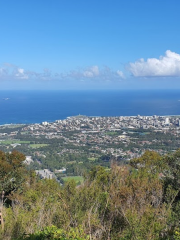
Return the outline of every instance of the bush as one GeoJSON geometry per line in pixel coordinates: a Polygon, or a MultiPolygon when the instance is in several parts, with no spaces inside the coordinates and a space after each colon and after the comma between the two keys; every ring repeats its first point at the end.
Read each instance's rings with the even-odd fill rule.
{"type": "Polygon", "coordinates": [[[52,226],[47,227],[42,230],[32,234],[27,235],[23,235],[23,236],[15,240],[25,240],[23,239],[30,240],[88,240],[89,238],[89,237],[84,235],[82,230],[80,229],[75,229],[71,228],[68,232],[63,230],[64,229],[59,229],[55,226],[52,225],[52,226]]]}

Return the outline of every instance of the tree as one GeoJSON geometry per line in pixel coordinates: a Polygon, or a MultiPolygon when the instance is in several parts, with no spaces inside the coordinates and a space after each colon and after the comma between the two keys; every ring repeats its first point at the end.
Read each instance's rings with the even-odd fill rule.
{"type": "Polygon", "coordinates": [[[2,207],[6,200],[7,200],[7,196],[13,191],[17,189],[21,184],[24,178],[24,174],[23,173],[25,169],[23,166],[22,162],[25,160],[25,156],[21,153],[17,151],[14,151],[10,153],[7,153],[0,151],[0,190],[1,194],[0,199],[1,222],[2,222],[2,207]]]}
{"type": "Polygon", "coordinates": [[[133,159],[130,161],[130,165],[138,169],[139,168],[147,168],[148,170],[149,171],[154,172],[152,171],[158,172],[156,171],[161,171],[164,167],[164,163],[163,159],[157,152],[153,151],[145,151],[145,152],[141,157],[133,159]]]}

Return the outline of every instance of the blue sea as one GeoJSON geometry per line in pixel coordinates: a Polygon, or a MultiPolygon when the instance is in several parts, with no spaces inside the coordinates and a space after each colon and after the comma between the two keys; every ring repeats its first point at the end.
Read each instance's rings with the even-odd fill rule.
{"type": "Polygon", "coordinates": [[[40,123],[44,121],[52,122],[59,119],[64,119],[70,116],[80,115],[93,116],[129,116],[142,115],[146,116],[157,115],[180,115],[180,90],[108,90],[110,91],[100,90],[92,91],[87,91],[0,91],[0,124],[23,123],[27,124],[32,123],[40,123]]]}

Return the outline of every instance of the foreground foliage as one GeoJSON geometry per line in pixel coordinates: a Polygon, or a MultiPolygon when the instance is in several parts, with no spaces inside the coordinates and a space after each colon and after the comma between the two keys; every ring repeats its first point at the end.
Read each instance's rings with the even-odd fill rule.
{"type": "Polygon", "coordinates": [[[89,237],[84,235],[82,230],[74,229],[70,229],[70,231],[68,233],[66,232],[62,229],[58,229],[56,226],[52,225],[52,226],[47,227],[40,231],[38,231],[34,233],[26,235],[26,234],[23,236],[17,239],[18,240],[26,239],[27,240],[45,240],[49,239],[56,240],[72,240],[70,239],[79,240],[89,240],[89,237]],[[85,237],[82,237],[83,236],[85,237]]]}
{"type": "Polygon", "coordinates": [[[164,239],[180,239],[180,225],[179,221],[180,217],[180,151],[175,152],[173,155],[161,156],[154,152],[148,151],[142,157],[132,160],[129,165],[123,166],[118,166],[112,162],[111,170],[109,171],[100,166],[92,169],[83,184],[77,187],[75,181],[66,182],[64,186],[61,186],[56,182],[52,180],[41,180],[37,179],[34,173],[30,173],[16,190],[11,192],[7,197],[11,202],[9,206],[3,207],[3,214],[5,221],[4,228],[0,232],[1,239],[27,239],[31,240],[46,239],[59,239],[64,240],[75,239],[79,240],[96,239],[110,239],[115,240],[120,239],[124,240],[131,239],[137,240],[164,239]]]}

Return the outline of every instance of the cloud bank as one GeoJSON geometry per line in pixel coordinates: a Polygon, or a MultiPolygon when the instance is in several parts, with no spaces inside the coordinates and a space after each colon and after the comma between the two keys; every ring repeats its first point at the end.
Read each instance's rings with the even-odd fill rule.
{"type": "Polygon", "coordinates": [[[120,80],[125,79],[123,72],[119,71],[114,71],[108,67],[106,66],[100,69],[98,66],[93,66],[85,69],[81,69],[76,71],[72,71],[63,76],[66,78],[72,79],[89,80],[98,80],[107,81],[120,80]]]}
{"type": "Polygon", "coordinates": [[[14,65],[9,63],[4,63],[6,64],[2,64],[4,65],[0,67],[0,80],[17,79],[21,80],[26,79],[26,80],[29,79],[29,76],[27,72],[22,68],[20,68],[14,65]]]}
{"type": "Polygon", "coordinates": [[[128,65],[128,69],[134,77],[179,77],[180,75],[180,54],[178,54],[169,50],[168,49],[165,53],[165,56],[160,56],[159,59],[155,58],[150,58],[145,61],[143,58],[133,63],[131,63],[128,65]]]}
{"type": "Polygon", "coordinates": [[[42,80],[72,80],[74,79],[83,81],[90,80],[108,80],[106,81],[120,80],[125,78],[123,72],[119,70],[115,71],[111,70],[110,68],[106,67],[100,69],[97,65],[92,66],[87,68],[75,70],[64,73],[54,73],[50,70],[46,68],[40,73],[33,71],[28,71],[22,68],[15,65],[8,63],[6,63],[1,66],[0,67],[0,80],[29,80],[33,79],[42,80]]]}

